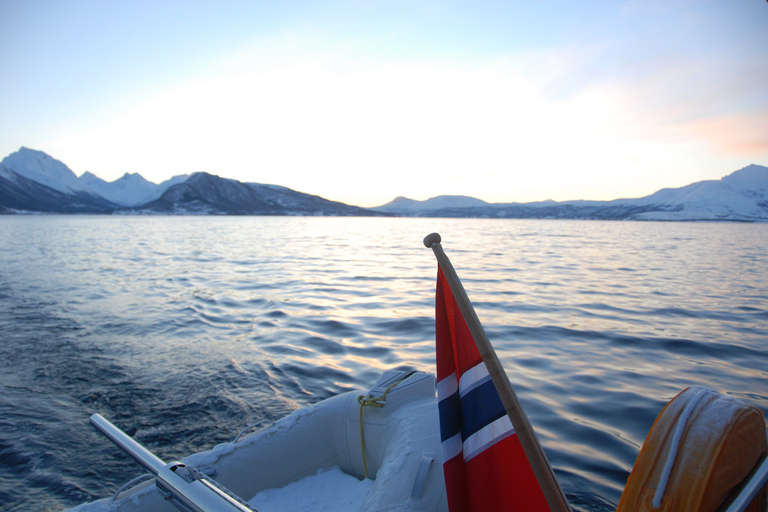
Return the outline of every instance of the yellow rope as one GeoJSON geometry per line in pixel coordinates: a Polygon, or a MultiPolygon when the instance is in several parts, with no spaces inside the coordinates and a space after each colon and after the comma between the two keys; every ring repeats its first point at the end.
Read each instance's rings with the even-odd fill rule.
{"type": "Polygon", "coordinates": [[[358,401],[360,405],[359,412],[360,434],[362,458],[364,469],[364,478],[369,479],[366,456],[364,443],[363,420],[363,408],[367,406],[378,408],[385,406],[387,393],[394,387],[405,380],[417,371],[412,371],[401,379],[393,383],[387,387],[381,397],[373,397],[362,395],[358,395],[358,401]]]}

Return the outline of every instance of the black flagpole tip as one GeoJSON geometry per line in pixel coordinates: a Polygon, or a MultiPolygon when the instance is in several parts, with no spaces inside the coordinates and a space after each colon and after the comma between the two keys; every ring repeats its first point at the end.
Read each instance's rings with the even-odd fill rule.
{"type": "Polygon", "coordinates": [[[439,244],[441,241],[441,236],[437,233],[432,233],[425,237],[423,242],[425,246],[425,247],[430,248],[435,244],[439,244]]]}

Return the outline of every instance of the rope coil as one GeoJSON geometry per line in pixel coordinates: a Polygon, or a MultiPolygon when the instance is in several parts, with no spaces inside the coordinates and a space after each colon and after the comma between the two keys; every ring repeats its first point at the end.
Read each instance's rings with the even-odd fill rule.
{"type": "Polygon", "coordinates": [[[381,397],[375,397],[363,395],[359,395],[357,399],[360,405],[359,412],[360,434],[362,459],[365,479],[369,479],[365,449],[364,439],[363,416],[363,411],[364,407],[382,408],[386,403],[386,396],[390,390],[417,372],[415,371],[411,371],[402,378],[389,385],[385,390],[381,397]]]}

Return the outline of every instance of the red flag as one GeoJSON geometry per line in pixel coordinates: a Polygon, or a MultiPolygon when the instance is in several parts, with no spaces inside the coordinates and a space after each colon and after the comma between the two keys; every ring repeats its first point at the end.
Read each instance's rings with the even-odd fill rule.
{"type": "Polygon", "coordinates": [[[550,510],[542,491],[465,321],[442,271],[438,268],[436,299],[436,325],[437,385],[444,470],[450,512],[511,511],[539,512],[550,510]]]}

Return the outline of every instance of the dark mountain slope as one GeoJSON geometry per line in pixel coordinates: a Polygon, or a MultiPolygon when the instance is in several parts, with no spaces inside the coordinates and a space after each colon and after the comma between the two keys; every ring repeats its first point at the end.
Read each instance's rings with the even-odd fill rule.
{"type": "Polygon", "coordinates": [[[84,192],[74,193],[65,193],[42,184],[20,175],[4,166],[0,166],[0,212],[26,211],[52,213],[109,213],[118,206],[99,196],[84,192]]]}
{"type": "Polygon", "coordinates": [[[303,193],[279,186],[240,182],[236,180],[222,178],[206,173],[195,173],[184,182],[170,187],[158,199],[136,208],[147,212],[183,214],[271,215],[317,215],[340,216],[380,216],[380,213],[324,199],[318,196],[303,193]]]}

